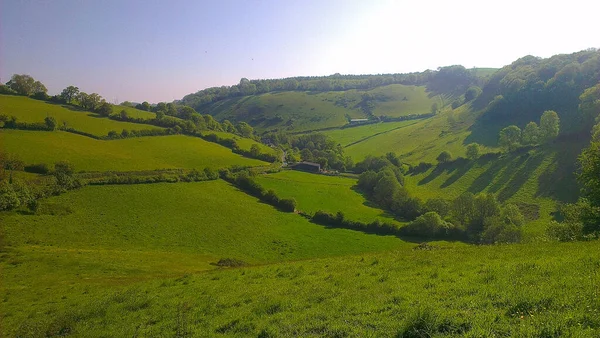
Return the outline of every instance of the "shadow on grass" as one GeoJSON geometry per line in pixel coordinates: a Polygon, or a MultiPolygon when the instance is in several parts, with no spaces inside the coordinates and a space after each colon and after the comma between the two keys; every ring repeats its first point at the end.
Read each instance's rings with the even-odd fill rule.
{"type": "MultiPolygon", "coordinates": [[[[523,187],[524,184],[530,179],[533,174],[542,163],[547,154],[540,152],[528,158],[524,165],[519,168],[512,178],[505,184],[503,189],[498,193],[498,200],[503,201],[507,200],[523,187]]],[[[520,162],[523,155],[516,161],[520,162]]],[[[513,167],[516,168],[517,164],[513,167]]]]}
{"type": "Polygon", "coordinates": [[[456,160],[454,164],[455,164],[454,169],[455,167],[454,173],[448,178],[446,180],[440,187],[445,188],[451,185],[467,173],[475,165],[476,161],[472,161],[465,159],[461,158],[456,160]]]}

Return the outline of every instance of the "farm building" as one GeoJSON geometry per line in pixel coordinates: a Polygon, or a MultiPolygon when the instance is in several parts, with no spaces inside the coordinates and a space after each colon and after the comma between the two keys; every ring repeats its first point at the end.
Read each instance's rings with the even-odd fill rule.
{"type": "Polygon", "coordinates": [[[297,170],[310,172],[314,172],[318,173],[321,169],[320,164],[311,162],[299,162],[299,163],[292,165],[292,169],[297,170]]]}

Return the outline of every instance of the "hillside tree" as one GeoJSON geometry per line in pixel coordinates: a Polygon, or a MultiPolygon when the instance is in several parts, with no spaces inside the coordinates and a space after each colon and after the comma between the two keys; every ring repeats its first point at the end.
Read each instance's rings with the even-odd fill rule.
{"type": "Polygon", "coordinates": [[[438,156],[436,159],[439,163],[445,163],[449,162],[452,158],[452,156],[450,152],[446,151],[442,151],[438,156]]]}
{"type": "Polygon", "coordinates": [[[67,88],[63,89],[63,90],[60,95],[60,96],[66,103],[70,103],[76,98],[79,93],[79,88],[74,86],[68,86],[67,88]]]}
{"type": "Polygon", "coordinates": [[[44,119],[46,127],[50,130],[55,130],[57,126],[57,122],[55,118],[50,116],[48,116],[44,119]]]}
{"type": "Polygon", "coordinates": [[[560,120],[557,113],[554,111],[550,110],[544,112],[540,120],[540,136],[542,140],[547,141],[557,137],[559,133],[560,124],[560,120]]]}
{"type": "Polygon", "coordinates": [[[538,126],[536,122],[530,121],[526,126],[522,133],[522,143],[525,145],[534,145],[538,143],[539,141],[539,135],[540,131],[538,126]]]}
{"type": "Polygon", "coordinates": [[[516,149],[520,145],[521,139],[521,129],[515,125],[511,125],[506,127],[500,131],[499,138],[499,145],[509,151],[516,149]]]}
{"type": "Polygon", "coordinates": [[[472,143],[467,146],[466,153],[467,158],[473,160],[477,159],[479,157],[480,149],[480,145],[477,143],[472,143]]]}
{"type": "Polygon", "coordinates": [[[37,81],[29,75],[23,74],[14,74],[9,82],[7,82],[7,86],[21,95],[26,95],[28,96],[41,91],[46,92],[45,87],[41,82],[37,81]]]}

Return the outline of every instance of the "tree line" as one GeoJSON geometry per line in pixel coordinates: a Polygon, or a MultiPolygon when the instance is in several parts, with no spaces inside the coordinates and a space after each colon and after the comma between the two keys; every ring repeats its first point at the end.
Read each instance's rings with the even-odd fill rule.
{"type": "Polygon", "coordinates": [[[195,93],[187,95],[180,102],[184,104],[199,109],[208,104],[231,98],[281,91],[309,91],[313,92],[336,91],[343,91],[352,89],[365,90],[392,84],[415,85],[427,85],[430,91],[438,93],[451,93],[458,92],[463,93],[471,85],[480,85],[483,80],[476,75],[475,70],[468,70],[464,67],[459,65],[440,67],[436,70],[428,70],[420,72],[401,74],[357,75],[346,75],[336,74],[328,76],[304,77],[296,77],[280,79],[249,80],[243,77],[238,84],[229,86],[213,87],[201,90],[195,93]]]}

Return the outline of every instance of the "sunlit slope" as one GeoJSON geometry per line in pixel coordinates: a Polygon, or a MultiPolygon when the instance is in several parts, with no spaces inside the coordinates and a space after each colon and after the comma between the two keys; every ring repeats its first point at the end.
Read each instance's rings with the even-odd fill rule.
{"type": "MultiPolygon", "coordinates": [[[[357,161],[361,160],[368,155],[378,156],[390,152],[396,153],[406,162],[414,164],[421,162],[427,162],[434,163],[438,155],[443,151],[448,151],[455,157],[464,156],[466,148],[465,140],[470,134],[469,129],[478,113],[471,111],[469,105],[464,105],[454,110],[447,109],[433,117],[396,129],[392,129],[388,132],[377,132],[375,136],[366,138],[362,141],[350,144],[344,148],[345,152],[357,161]]],[[[371,126],[362,126],[356,128],[362,128],[366,131],[371,126]]],[[[483,148],[483,152],[489,151],[487,148],[483,148]]]]}
{"type": "MultiPolygon", "coordinates": [[[[16,117],[18,122],[43,123],[46,117],[50,116],[55,118],[59,126],[63,126],[63,122],[66,122],[66,127],[99,136],[106,136],[109,131],[115,131],[119,133],[124,129],[131,130],[154,129],[163,129],[155,126],[115,121],[91,112],[79,110],[75,107],[67,105],[54,104],[25,97],[17,96],[0,95],[0,114],[3,114],[16,117]]],[[[115,107],[115,112],[119,112],[118,107],[115,107]]]]}
{"type": "Polygon", "coordinates": [[[107,336],[160,336],[345,337],[383,336],[388,337],[562,337],[597,337],[600,326],[596,293],[599,280],[597,262],[600,258],[596,242],[576,243],[538,243],[533,245],[474,246],[442,245],[431,250],[402,250],[372,255],[349,256],[238,269],[233,269],[146,282],[122,288],[106,288],[69,286],[71,293],[60,300],[65,285],[56,285],[50,301],[26,303],[19,307],[19,297],[9,297],[2,307],[11,314],[3,322],[12,336],[25,332],[37,333],[58,332],[62,328],[77,335],[94,337],[107,336]]]}
{"type": "Polygon", "coordinates": [[[0,130],[0,143],[6,152],[16,154],[27,164],[45,163],[51,164],[62,160],[66,160],[74,164],[76,170],[93,171],[103,171],[114,170],[121,171],[178,168],[197,168],[202,169],[206,167],[219,168],[235,165],[248,166],[264,165],[266,162],[243,157],[220,145],[194,137],[179,135],[131,138],[108,141],[104,141],[61,131],[47,132],[12,130],[0,130]]]}
{"type": "Polygon", "coordinates": [[[350,118],[366,118],[371,115],[395,117],[413,114],[420,114],[429,113],[434,102],[441,106],[443,101],[439,96],[431,96],[426,92],[425,87],[409,86],[396,84],[378,87],[371,90],[355,90],[328,92],[308,92],[290,91],[264,94],[227,99],[198,108],[203,113],[209,113],[219,120],[242,121],[248,122],[259,131],[276,130],[298,132],[342,126],[348,123],[350,118]]]}
{"type": "Polygon", "coordinates": [[[347,219],[370,223],[377,219],[389,223],[400,224],[383,210],[377,208],[367,201],[362,194],[355,190],[356,180],[351,178],[320,175],[289,170],[273,174],[262,175],[257,177],[258,182],[267,190],[272,189],[282,198],[294,198],[298,204],[297,209],[311,214],[319,210],[327,211],[334,214],[341,210],[347,219]]]}

